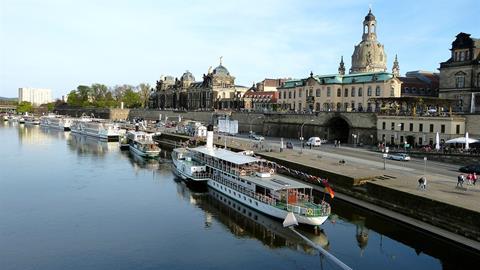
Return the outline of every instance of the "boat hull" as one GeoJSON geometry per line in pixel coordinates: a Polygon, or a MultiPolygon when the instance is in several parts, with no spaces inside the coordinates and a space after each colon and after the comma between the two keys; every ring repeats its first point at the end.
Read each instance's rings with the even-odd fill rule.
{"type": "Polygon", "coordinates": [[[142,151],[131,145],[130,146],[129,148],[131,152],[142,157],[147,158],[157,158],[159,156],[160,152],[161,151],[146,151],[148,152],[142,151]]]}

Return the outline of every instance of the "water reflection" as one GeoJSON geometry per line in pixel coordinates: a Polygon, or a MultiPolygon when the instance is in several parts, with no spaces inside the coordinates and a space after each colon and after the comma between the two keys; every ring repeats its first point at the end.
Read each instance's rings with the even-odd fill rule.
{"type": "Polygon", "coordinates": [[[103,156],[110,152],[118,151],[119,147],[118,142],[109,142],[100,140],[97,138],[74,133],[70,133],[67,137],[67,144],[70,150],[75,151],[80,155],[88,155],[103,156]]]}
{"type": "MultiPolygon", "coordinates": [[[[207,229],[212,226],[213,218],[222,224],[234,235],[239,238],[254,238],[260,241],[271,249],[284,248],[284,247],[303,252],[310,255],[314,255],[318,253],[316,250],[308,245],[299,237],[289,229],[283,227],[281,221],[273,219],[246,206],[210,188],[206,187],[202,188],[198,187],[188,187],[183,181],[177,180],[177,192],[179,196],[202,209],[205,213],[205,220],[204,225],[207,229]]],[[[319,245],[327,249],[330,245],[327,237],[323,231],[314,234],[312,230],[307,231],[303,230],[302,233],[319,245]]]]}

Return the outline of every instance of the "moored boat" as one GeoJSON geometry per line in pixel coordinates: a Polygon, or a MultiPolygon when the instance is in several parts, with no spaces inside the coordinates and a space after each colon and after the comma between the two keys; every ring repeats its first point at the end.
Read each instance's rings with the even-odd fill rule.
{"type": "Polygon", "coordinates": [[[24,119],[24,123],[27,125],[38,125],[40,124],[40,120],[39,119],[34,117],[35,116],[25,116],[24,119]]]}
{"type": "Polygon", "coordinates": [[[158,157],[160,153],[160,149],[154,141],[153,138],[154,133],[148,133],[141,131],[127,131],[127,138],[129,146],[130,151],[140,156],[147,158],[154,158],[158,157]]]}
{"type": "Polygon", "coordinates": [[[47,127],[64,130],[65,131],[69,131],[71,126],[72,120],[72,119],[68,117],[58,116],[54,114],[48,114],[48,115],[40,117],[40,126],[47,127]]]}
{"type": "Polygon", "coordinates": [[[119,127],[115,124],[102,119],[96,119],[88,117],[83,116],[80,118],[72,120],[71,130],[72,132],[95,137],[105,140],[110,141],[118,141],[119,139],[120,131],[119,127]]]}
{"type": "Polygon", "coordinates": [[[286,176],[276,173],[276,164],[253,156],[213,147],[213,130],[208,130],[207,135],[207,145],[194,148],[177,148],[172,153],[174,172],[183,179],[196,182],[206,182],[208,186],[258,211],[283,220],[289,212],[293,213],[299,223],[317,226],[322,224],[328,217],[331,210],[330,205],[326,202],[315,203],[312,193],[312,187],[286,176]]]}

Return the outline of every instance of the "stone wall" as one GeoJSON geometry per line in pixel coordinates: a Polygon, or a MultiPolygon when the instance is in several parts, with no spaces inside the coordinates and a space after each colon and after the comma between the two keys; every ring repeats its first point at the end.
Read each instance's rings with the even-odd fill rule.
{"type": "Polygon", "coordinates": [[[469,136],[476,139],[480,139],[480,114],[467,114],[462,116],[465,117],[466,121],[466,131],[469,132],[469,136]]]}

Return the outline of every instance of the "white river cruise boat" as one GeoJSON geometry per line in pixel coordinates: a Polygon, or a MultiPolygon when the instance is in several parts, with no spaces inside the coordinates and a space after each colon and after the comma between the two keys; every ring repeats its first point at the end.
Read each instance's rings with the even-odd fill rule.
{"type": "Polygon", "coordinates": [[[284,220],[288,213],[292,212],[299,223],[317,226],[323,224],[330,214],[331,208],[327,202],[315,203],[312,194],[312,187],[285,176],[276,173],[276,164],[259,158],[218,148],[213,147],[213,131],[207,131],[207,145],[194,148],[176,148],[172,153],[173,164],[172,168],[175,174],[188,181],[199,182],[206,182],[208,186],[262,213],[284,220]]]}
{"type": "Polygon", "coordinates": [[[48,115],[40,117],[40,126],[47,127],[64,130],[65,131],[69,131],[72,123],[72,119],[68,117],[59,116],[54,114],[48,114],[48,115]]]}
{"type": "Polygon", "coordinates": [[[102,119],[97,119],[83,116],[80,118],[74,119],[71,125],[71,132],[96,137],[104,140],[111,141],[118,141],[119,139],[120,131],[119,127],[115,124],[102,119]]]}
{"type": "Polygon", "coordinates": [[[141,131],[127,131],[127,138],[129,146],[130,151],[142,157],[147,158],[154,158],[158,157],[160,153],[160,149],[154,141],[153,138],[154,133],[148,133],[141,131]]]}
{"type": "Polygon", "coordinates": [[[39,119],[34,117],[35,116],[25,116],[24,119],[24,123],[27,125],[38,125],[40,124],[40,120],[39,119]]]}

